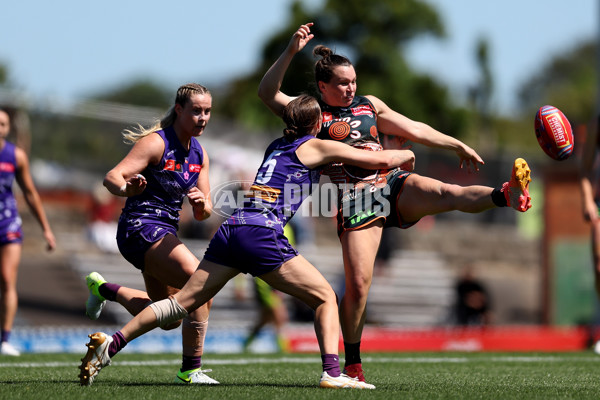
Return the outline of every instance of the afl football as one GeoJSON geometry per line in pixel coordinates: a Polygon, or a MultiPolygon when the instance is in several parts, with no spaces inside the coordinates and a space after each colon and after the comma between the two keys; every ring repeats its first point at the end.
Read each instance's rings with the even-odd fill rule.
{"type": "Polygon", "coordinates": [[[535,131],[536,137],[540,146],[545,153],[553,159],[561,161],[567,159],[573,153],[574,139],[572,129],[569,121],[565,115],[557,108],[549,105],[545,105],[538,110],[535,117],[535,131]]]}

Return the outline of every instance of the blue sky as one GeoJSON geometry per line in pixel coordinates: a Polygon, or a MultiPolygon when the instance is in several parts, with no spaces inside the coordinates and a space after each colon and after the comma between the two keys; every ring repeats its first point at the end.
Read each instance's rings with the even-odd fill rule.
{"type": "MultiPolygon", "coordinates": [[[[223,82],[252,70],[258,62],[263,41],[286,24],[290,0],[175,1],[137,0],[90,2],[60,0],[49,2],[23,0],[10,2],[3,7],[0,28],[0,61],[9,67],[11,83],[32,98],[54,98],[69,101],[121,85],[139,77],[148,77],[174,87],[188,81],[197,81],[209,86],[223,82]]],[[[427,0],[439,10],[447,30],[447,38],[441,41],[424,38],[413,43],[408,50],[409,61],[417,68],[431,73],[450,86],[459,98],[465,86],[475,82],[476,72],[473,51],[477,38],[482,35],[490,39],[492,68],[497,84],[496,106],[505,111],[514,106],[514,96],[520,84],[541,68],[547,57],[569,50],[580,40],[596,37],[599,12],[597,0],[548,0],[541,2],[530,0],[507,0],[500,2],[477,0],[427,0]]],[[[307,0],[308,5],[320,4],[323,0],[307,0]]]]}
{"type": "Polygon", "coordinates": [[[447,38],[441,41],[424,38],[413,42],[407,56],[412,64],[422,70],[430,72],[453,88],[457,96],[463,96],[465,86],[476,82],[477,70],[474,55],[475,46],[479,37],[484,37],[489,40],[491,52],[490,56],[492,72],[496,81],[496,97],[494,102],[498,109],[507,112],[515,109],[517,92],[523,83],[541,71],[550,58],[570,51],[580,42],[589,39],[597,39],[600,22],[600,0],[576,0],[572,1],[556,0],[509,0],[499,1],[477,0],[426,0],[437,8],[445,23],[447,38]]]}

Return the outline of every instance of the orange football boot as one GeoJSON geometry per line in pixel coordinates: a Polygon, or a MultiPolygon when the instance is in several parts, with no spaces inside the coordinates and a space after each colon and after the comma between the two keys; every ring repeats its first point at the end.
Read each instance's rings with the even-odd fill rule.
{"type": "Polygon", "coordinates": [[[503,184],[501,191],[504,195],[507,202],[507,205],[521,212],[524,212],[531,208],[531,199],[528,188],[531,178],[530,176],[531,172],[530,168],[527,163],[523,158],[517,158],[514,163],[510,181],[503,184]]]}

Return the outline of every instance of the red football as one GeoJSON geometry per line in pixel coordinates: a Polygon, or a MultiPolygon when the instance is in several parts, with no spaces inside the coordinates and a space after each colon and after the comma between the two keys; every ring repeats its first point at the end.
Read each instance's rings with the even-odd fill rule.
{"type": "Polygon", "coordinates": [[[570,123],[564,114],[557,108],[549,105],[545,105],[538,110],[535,117],[535,129],[536,137],[540,146],[545,153],[552,158],[559,161],[567,159],[573,153],[574,139],[570,123]]]}

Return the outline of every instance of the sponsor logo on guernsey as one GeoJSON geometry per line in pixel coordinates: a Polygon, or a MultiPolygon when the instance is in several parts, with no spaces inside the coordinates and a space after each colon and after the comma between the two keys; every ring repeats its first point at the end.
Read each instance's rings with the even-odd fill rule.
{"type": "Polygon", "coordinates": [[[557,147],[561,148],[570,145],[570,142],[561,118],[559,118],[557,114],[551,114],[546,116],[546,120],[552,131],[557,147]]]}
{"type": "Polygon", "coordinates": [[[257,200],[264,201],[271,203],[276,202],[278,198],[281,193],[281,190],[264,185],[252,185],[249,190],[249,194],[248,192],[245,197],[257,200]]]}
{"type": "Polygon", "coordinates": [[[354,116],[367,115],[372,117],[373,116],[373,112],[370,106],[368,105],[359,105],[359,106],[351,108],[351,111],[354,116]]]}
{"type": "Polygon", "coordinates": [[[333,117],[332,113],[330,112],[325,111],[323,112],[322,113],[323,123],[327,122],[332,121],[333,117]]]}
{"type": "Polygon", "coordinates": [[[166,160],[164,170],[179,172],[182,172],[182,167],[181,163],[176,161],[177,160],[166,160]]]}
{"type": "Polygon", "coordinates": [[[201,171],[202,167],[201,165],[197,164],[189,164],[189,172],[194,173],[199,173],[201,171]]]}
{"type": "Polygon", "coordinates": [[[14,164],[7,162],[0,162],[0,172],[13,172],[15,171],[15,167],[14,164]]]}

